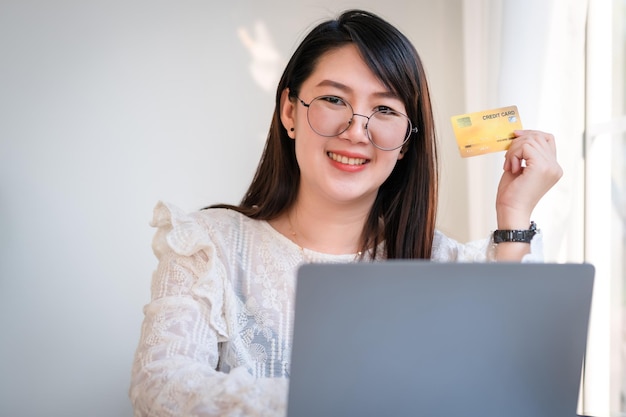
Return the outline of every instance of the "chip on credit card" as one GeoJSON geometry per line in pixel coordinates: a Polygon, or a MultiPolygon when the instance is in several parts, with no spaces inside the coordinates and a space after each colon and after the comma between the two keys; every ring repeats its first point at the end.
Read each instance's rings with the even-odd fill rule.
{"type": "Polygon", "coordinates": [[[461,157],[467,157],[476,156],[494,152],[507,150],[515,136],[513,131],[522,129],[522,125],[517,106],[509,106],[505,107],[459,115],[451,117],[452,124],[461,157]]]}

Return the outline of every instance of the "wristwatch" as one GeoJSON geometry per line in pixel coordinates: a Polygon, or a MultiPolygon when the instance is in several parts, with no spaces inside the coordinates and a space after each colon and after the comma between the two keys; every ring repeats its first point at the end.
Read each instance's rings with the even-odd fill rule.
{"type": "Polygon", "coordinates": [[[531,239],[539,232],[534,221],[531,221],[529,229],[525,230],[495,230],[493,233],[493,240],[494,244],[505,242],[515,242],[530,243],[531,239]]]}

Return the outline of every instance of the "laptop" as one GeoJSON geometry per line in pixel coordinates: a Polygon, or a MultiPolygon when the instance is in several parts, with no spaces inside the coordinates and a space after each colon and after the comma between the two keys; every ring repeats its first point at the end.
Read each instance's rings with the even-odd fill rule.
{"type": "Polygon", "coordinates": [[[335,264],[305,264],[298,270],[287,417],[421,416],[436,417],[576,417],[595,269],[590,264],[437,263],[426,261],[387,261],[376,263],[335,264]]]}

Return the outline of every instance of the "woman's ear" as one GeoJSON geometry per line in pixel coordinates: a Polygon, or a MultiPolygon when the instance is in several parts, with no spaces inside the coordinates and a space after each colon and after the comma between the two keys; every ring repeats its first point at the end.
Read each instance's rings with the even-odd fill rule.
{"type": "Polygon", "coordinates": [[[280,106],[280,115],[281,121],[288,134],[290,138],[295,139],[296,112],[295,105],[296,103],[290,99],[289,94],[289,89],[287,88],[282,91],[281,95],[280,106]]]}
{"type": "Polygon", "coordinates": [[[400,150],[397,160],[401,160],[404,156],[404,155],[407,151],[408,150],[408,146],[404,145],[400,150]]]}

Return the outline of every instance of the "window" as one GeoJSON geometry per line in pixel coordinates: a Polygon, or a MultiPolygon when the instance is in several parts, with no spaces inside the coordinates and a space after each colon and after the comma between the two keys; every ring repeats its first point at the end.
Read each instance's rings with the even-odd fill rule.
{"type": "Polygon", "coordinates": [[[625,414],[626,411],[626,171],[626,0],[590,0],[587,31],[586,74],[585,198],[585,260],[596,265],[596,277],[585,376],[585,394],[583,398],[583,411],[593,415],[625,414]]]}

